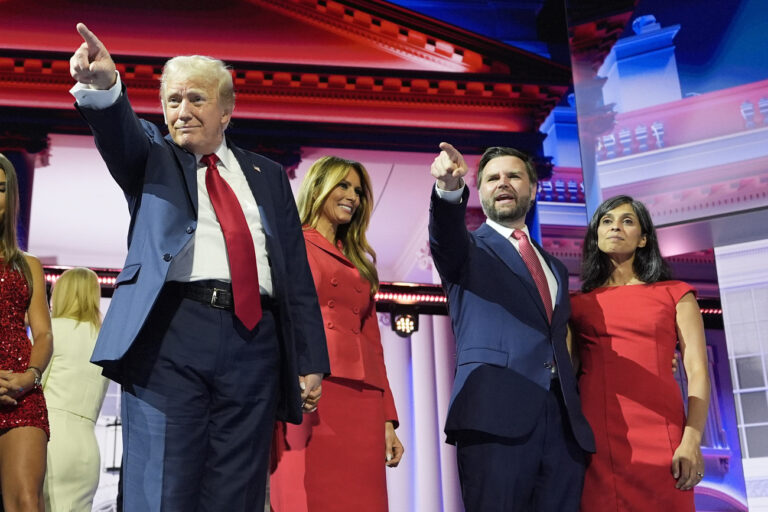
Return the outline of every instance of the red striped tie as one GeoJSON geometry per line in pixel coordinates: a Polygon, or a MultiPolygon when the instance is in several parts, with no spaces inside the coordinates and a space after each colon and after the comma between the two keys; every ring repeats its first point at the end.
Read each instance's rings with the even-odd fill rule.
{"type": "Polygon", "coordinates": [[[547,280],[539,259],[535,252],[524,231],[520,230],[514,230],[512,235],[518,242],[519,252],[537,287],[544,305],[548,320],[551,322],[553,310],[551,296],[547,280]]]}
{"type": "Polygon", "coordinates": [[[261,319],[262,314],[256,258],[252,236],[244,214],[235,193],[220,175],[216,164],[218,159],[214,153],[202,157],[201,162],[207,165],[205,180],[210,199],[224,235],[229,264],[234,302],[235,316],[251,331],[261,319]]]}

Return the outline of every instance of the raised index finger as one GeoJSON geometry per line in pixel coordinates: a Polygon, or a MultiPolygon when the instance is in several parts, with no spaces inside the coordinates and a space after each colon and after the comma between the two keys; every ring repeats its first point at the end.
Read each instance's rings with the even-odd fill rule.
{"type": "Polygon", "coordinates": [[[441,142],[439,145],[440,149],[446,152],[451,161],[455,163],[459,163],[462,158],[461,153],[457,150],[449,143],[445,142],[441,142]]]}
{"type": "Polygon", "coordinates": [[[78,32],[87,44],[88,48],[89,57],[93,57],[98,53],[104,48],[103,44],[94,33],[90,31],[84,23],[78,23],[76,28],[78,32]]]}

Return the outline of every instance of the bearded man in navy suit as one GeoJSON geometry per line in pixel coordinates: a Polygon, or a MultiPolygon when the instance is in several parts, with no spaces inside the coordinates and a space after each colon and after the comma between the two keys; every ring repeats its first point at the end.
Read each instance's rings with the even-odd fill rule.
{"type": "Polygon", "coordinates": [[[239,148],[224,137],[234,106],[233,76],[220,60],[200,56],[176,57],[165,63],[159,91],[169,133],[164,138],[157,127],[136,117],[107,48],[84,24],[77,25],[84,42],[71,58],[71,74],[78,83],[72,90],[78,110],[92,128],[97,146],[112,176],[125,194],[131,216],[127,257],[91,361],[102,366],[104,374],[123,385],[123,510],[133,511],[250,511],[264,508],[269,448],[275,418],[300,423],[302,410],[313,411],[320,396],[322,376],[330,371],[322,321],[291,188],[281,165],[239,148]]]}
{"type": "Polygon", "coordinates": [[[457,368],[445,430],[448,442],[456,444],[463,501],[467,511],[565,512],[578,510],[587,452],[594,452],[594,437],[581,409],[576,380],[567,345],[567,323],[570,312],[567,271],[562,263],[547,253],[532,240],[524,221],[537,192],[537,175],[530,157],[515,149],[496,147],[486,150],[479,164],[477,186],[487,222],[474,232],[468,232],[464,220],[469,192],[463,181],[468,169],[462,155],[451,145],[443,142],[430,170],[436,181],[431,200],[429,233],[432,255],[448,297],[450,314],[457,345],[457,368]]]}

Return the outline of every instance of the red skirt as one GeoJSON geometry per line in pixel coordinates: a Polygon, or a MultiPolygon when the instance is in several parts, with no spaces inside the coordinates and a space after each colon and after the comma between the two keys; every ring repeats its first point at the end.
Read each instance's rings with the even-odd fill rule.
{"type": "Polygon", "coordinates": [[[344,512],[348,511],[387,512],[388,508],[385,466],[385,423],[382,391],[355,381],[330,377],[323,381],[322,395],[317,412],[305,415],[301,425],[278,423],[273,442],[272,474],[270,480],[270,501],[273,512],[344,512]]]}

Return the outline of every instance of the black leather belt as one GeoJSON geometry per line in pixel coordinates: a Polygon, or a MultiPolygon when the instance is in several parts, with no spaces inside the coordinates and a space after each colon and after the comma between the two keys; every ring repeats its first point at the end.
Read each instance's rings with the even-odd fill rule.
{"type": "MultiPolygon", "coordinates": [[[[185,298],[197,301],[215,308],[234,311],[234,301],[230,282],[215,280],[199,280],[201,281],[183,282],[171,281],[166,284],[176,290],[185,298]]],[[[273,307],[273,302],[270,296],[261,294],[261,300],[262,310],[271,310],[273,307]]]]}

